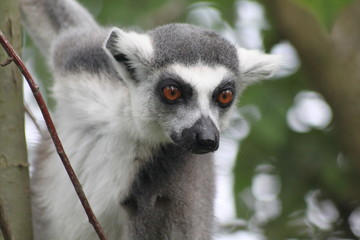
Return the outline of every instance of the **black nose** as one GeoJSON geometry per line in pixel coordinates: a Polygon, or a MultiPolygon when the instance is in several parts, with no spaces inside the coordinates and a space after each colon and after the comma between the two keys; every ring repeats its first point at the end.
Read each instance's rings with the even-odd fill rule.
{"type": "Polygon", "coordinates": [[[198,146],[199,149],[206,151],[213,151],[217,150],[218,146],[217,147],[218,143],[217,136],[211,132],[208,133],[207,131],[196,134],[196,142],[198,146]]]}
{"type": "Polygon", "coordinates": [[[172,138],[174,142],[184,147],[184,148],[192,153],[203,154],[216,151],[219,146],[219,132],[217,128],[213,122],[209,117],[202,117],[197,121],[196,121],[192,127],[183,130],[180,136],[176,137],[175,134],[172,138]]]}

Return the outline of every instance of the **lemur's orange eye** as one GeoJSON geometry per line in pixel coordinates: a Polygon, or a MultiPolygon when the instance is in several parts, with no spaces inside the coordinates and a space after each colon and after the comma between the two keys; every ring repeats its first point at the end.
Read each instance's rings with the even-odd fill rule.
{"type": "Polygon", "coordinates": [[[180,98],[181,96],[181,91],[177,88],[174,86],[168,86],[163,89],[163,95],[165,99],[170,101],[174,101],[180,98]]]}
{"type": "Polygon", "coordinates": [[[225,90],[223,91],[218,95],[217,100],[220,104],[226,105],[231,103],[233,99],[233,92],[229,90],[225,90]]]}

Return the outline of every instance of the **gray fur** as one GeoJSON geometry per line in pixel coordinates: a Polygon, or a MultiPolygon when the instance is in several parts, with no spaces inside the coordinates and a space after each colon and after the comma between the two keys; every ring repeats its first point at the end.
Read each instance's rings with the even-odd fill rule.
{"type": "Polygon", "coordinates": [[[107,30],[95,28],[91,31],[87,30],[77,30],[60,38],[57,42],[54,48],[54,64],[56,67],[57,71],[71,72],[75,73],[84,71],[95,74],[99,74],[100,73],[110,75],[113,77],[120,79],[114,68],[111,60],[102,47],[102,45],[106,38],[107,30]]]}
{"type": "Polygon", "coordinates": [[[44,1],[44,9],[54,29],[58,32],[72,28],[82,29],[80,27],[97,26],[97,24],[92,17],[84,8],[80,7],[78,3],[74,2],[67,1],[61,0],[41,0],[44,1]]]}
{"type": "Polygon", "coordinates": [[[76,1],[58,0],[19,0],[23,23],[24,24],[35,43],[42,52],[46,58],[50,58],[50,49],[55,40],[62,32],[67,31],[72,28],[82,29],[89,28],[96,28],[98,25],[89,13],[76,1]]]}
{"type": "Polygon", "coordinates": [[[197,239],[202,240],[210,239],[213,232],[214,226],[212,221],[213,215],[214,181],[214,172],[212,158],[212,154],[202,155],[192,155],[175,145],[170,145],[162,147],[153,157],[152,160],[141,169],[132,186],[132,189],[127,198],[121,203],[128,212],[129,220],[126,228],[129,239],[138,240],[168,240],[172,239],[191,240],[197,239]]]}
{"type": "Polygon", "coordinates": [[[235,46],[215,32],[207,30],[194,26],[186,24],[171,24],[169,25],[161,26],[148,33],[153,39],[155,51],[155,57],[153,61],[153,66],[157,68],[165,66],[174,63],[182,63],[187,65],[191,65],[200,62],[213,66],[216,65],[222,65],[233,71],[235,74],[239,74],[239,62],[235,46]]]}

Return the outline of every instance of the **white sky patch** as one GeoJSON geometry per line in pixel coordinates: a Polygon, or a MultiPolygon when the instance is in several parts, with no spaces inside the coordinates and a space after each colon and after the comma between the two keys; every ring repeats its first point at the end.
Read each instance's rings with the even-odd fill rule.
{"type": "Polygon", "coordinates": [[[237,154],[239,147],[239,140],[244,138],[250,133],[250,124],[243,118],[241,109],[237,109],[232,116],[230,127],[220,134],[221,136],[219,150],[215,152],[216,176],[216,186],[215,211],[215,215],[220,223],[224,223],[236,219],[235,209],[235,205],[233,188],[234,182],[233,170],[235,163],[237,154]]]}
{"type": "Polygon", "coordinates": [[[254,176],[252,186],[252,192],[255,197],[259,200],[264,201],[271,201],[277,198],[277,197],[280,192],[280,179],[278,176],[271,174],[265,173],[261,173],[254,176]]]}
{"type": "Polygon", "coordinates": [[[240,108],[235,111],[232,117],[230,127],[220,134],[221,136],[219,150],[215,152],[215,156],[217,176],[217,186],[216,188],[217,192],[215,202],[215,214],[220,224],[232,221],[236,218],[235,210],[234,189],[233,169],[236,161],[236,157],[239,147],[239,141],[247,137],[250,132],[250,123],[257,121],[261,118],[261,114],[256,106],[248,105],[240,108]]]}
{"type": "MultiPolygon", "coordinates": [[[[232,225],[247,228],[250,222],[236,218],[234,196],[233,189],[234,185],[233,172],[233,168],[235,164],[236,157],[239,147],[239,140],[245,138],[249,133],[251,123],[258,121],[261,117],[260,113],[256,107],[251,105],[242,107],[236,111],[231,121],[230,128],[223,133],[220,142],[220,148],[215,154],[217,177],[217,193],[215,201],[215,214],[219,224],[232,225]]],[[[272,200],[263,201],[256,199],[249,187],[248,191],[242,192],[242,199],[248,203],[250,209],[253,209],[256,213],[256,221],[263,222],[273,218],[281,212],[281,205],[278,198],[276,197],[280,189],[276,190],[274,194],[271,193],[274,199],[272,200]]],[[[248,231],[239,231],[232,233],[219,233],[215,235],[214,240],[262,240],[266,239],[262,234],[257,232],[253,229],[248,231]]],[[[263,168],[256,170],[263,171],[272,170],[271,167],[263,165],[263,168]]],[[[257,190],[258,193],[262,195],[262,191],[257,190]]],[[[270,186],[274,189],[280,185],[275,186],[270,186]]],[[[257,185],[257,187],[263,188],[257,185]]]]}
{"type": "Polygon", "coordinates": [[[280,178],[277,174],[273,173],[276,168],[269,164],[258,165],[256,169],[258,173],[254,175],[252,182],[251,189],[252,194],[254,197],[254,203],[255,217],[256,221],[260,224],[268,222],[270,220],[275,218],[281,214],[282,208],[281,202],[279,196],[281,189],[281,183],[280,178]]]}
{"type": "Polygon", "coordinates": [[[199,25],[208,28],[213,29],[222,24],[223,22],[221,15],[221,14],[216,8],[212,7],[210,3],[202,2],[198,3],[195,3],[190,6],[190,10],[188,15],[187,18],[187,22],[190,22],[196,25],[199,25]]]}
{"type": "MultiPolygon", "coordinates": [[[[23,91],[24,105],[27,109],[28,113],[25,114],[25,131],[27,150],[28,160],[30,164],[29,170],[31,175],[32,169],[32,163],[34,159],[35,155],[35,150],[41,138],[40,129],[42,130],[46,129],[46,127],[41,111],[25,78],[23,78],[23,91]]],[[[34,54],[33,50],[28,48],[23,48],[23,58],[25,59],[25,63],[33,77],[37,82],[40,88],[43,97],[46,102],[46,93],[39,78],[36,74],[34,64],[36,64],[31,56],[34,54]]]]}
{"type": "Polygon", "coordinates": [[[251,232],[245,231],[239,231],[225,235],[221,235],[216,238],[216,240],[266,240],[266,239],[262,234],[258,233],[251,232]]]}
{"type": "Polygon", "coordinates": [[[339,213],[332,201],[327,199],[323,200],[320,199],[320,190],[313,190],[308,193],[305,198],[307,204],[306,217],[307,221],[312,224],[323,230],[328,230],[332,229],[332,225],[335,224],[339,217],[339,213]]]}
{"type": "Polygon", "coordinates": [[[235,214],[235,204],[233,194],[233,177],[232,170],[235,163],[235,160],[238,148],[238,144],[235,140],[223,137],[220,139],[220,143],[219,150],[215,154],[215,161],[217,174],[216,175],[216,188],[215,211],[215,215],[220,223],[225,222],[236,217],[235,214]]]}
{"type": "Polygon", "coordinates": [[[283,65],[281,69],[275,73],[275,77],[277,78],[284,77],[288,76],[294,73],[298,70],[300,65],[300,61],[297,53],[294,47],[287,41],[284,41],[274,46],[271,50],[271,54],[280,55],[282,58],[283,65]]]}
{"type": "Polygon", "coordinates": [[[38,143],[40,139],[40,135],[38,127],[44,128],[41,113],[39,108],[33,96],[29,86],[28,86],[27,82],[24,82],[24,103],[27,109],[28,113],[26,113],[25,124],[25,129],[28,147],[33,147],[38,143]]]}
{"type": "Polygon", "coordinates": [[[287,122],[289,127],[293,130],[297,132],[308,132],[313,128],[318,129],[322,129],[326,128],[329,124],[332,118],[332,112],[328,104],[326,103],[321,95],[315,92],[308,91],[304,91],[297,94],[294,100],[294,105],[288,110],[287,115],[287,122]]]}
{"type": "Polygon", "coordinates": [[[270,221],[270,220],[275,219],[281,214],[282,208],[281,202],[278,198],[274,198],[274,199],[266,201],[261,201],[259,200],[255,201],[255,218],[257,222],[260,226],[263,224],[265,224],[270,221]]]}
{"type": "Polygon", "coordinates": [[[251,49],[262,49],[263,45],[261,35],[261,30],[267,27],[267,23],[264,15],[264,11],[263,7],[259,4],[255,2],[251,1],[245,1],[237,1],[236,7],[237,13],[238,18],[237,19],[236,26],[238,39],[241,45],[242,46],[251,49]]]}
{"type": "Polygon", "coordinates": [[[352,231],[356,236],[360,238],[360,208],[356,208],[351,214],[349,218],[350,227],[352,231]]]}

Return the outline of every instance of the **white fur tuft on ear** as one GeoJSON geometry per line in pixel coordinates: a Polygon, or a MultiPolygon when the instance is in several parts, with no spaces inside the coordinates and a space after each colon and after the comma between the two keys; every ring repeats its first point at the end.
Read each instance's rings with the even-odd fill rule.
{"type": "Polygon", "coordinates": [[[153,46],[150,37],[147,35],[134,32],[126,32],[118,28],[112,28],[108,37],[106,40],[104,48],[110,52],[113,57],[119,61],[123,61],[128,64],[133,68],[137,68],[139,64],[145,66],[149,63],[153,55],[153,46]]]}
{"type": "Polygon", "coordinates": [[[242,80],[248,85],[258,82],[258,81],[272,77],[275,72],[281,69],[283,65],[283,61],[281,55],[275,55],[267,54],[257,50],[249,50],[242,48],[238,48],[238,53],[240,65],[240,70],[242,74],[243,78],[242,80]]]}

